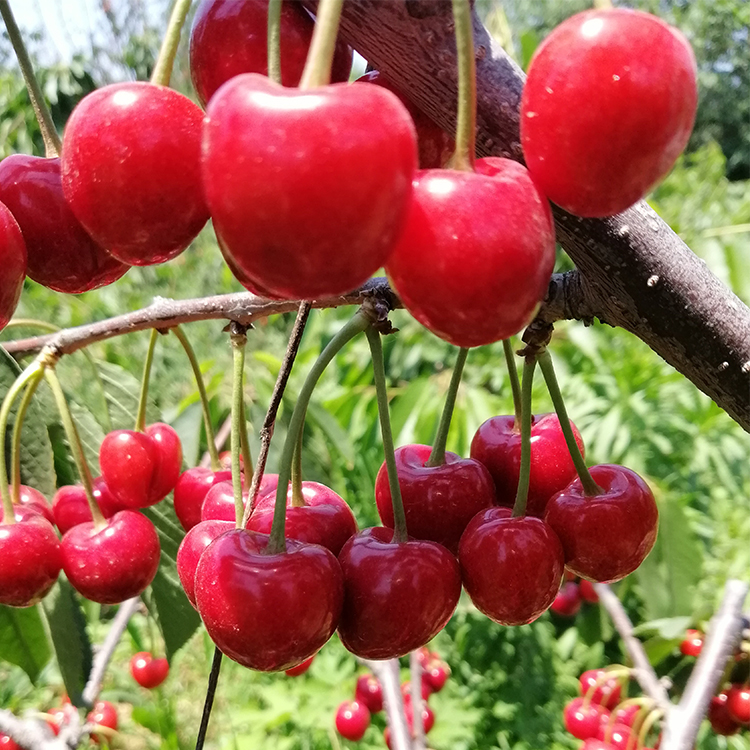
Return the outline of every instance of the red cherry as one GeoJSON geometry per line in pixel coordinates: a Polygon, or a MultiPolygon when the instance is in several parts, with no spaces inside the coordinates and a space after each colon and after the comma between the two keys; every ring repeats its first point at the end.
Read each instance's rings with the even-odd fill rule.
{"type": "Polygon", "coordinates": [[[70,704],[67,704],[60,707],[53,708],[46,712],[46,716],[45,721],[52,731],[55,736],[59,735],[60,730],[69,720],[69,712],[74,709],[69,708],[70,704]]]}
{"type": "Polygon", "coordinates": [[[581,577],[601,582],[611,582],[619,580],[635,570],[650,552],[656,539],[658,524],[658,513],[653,494],[643,479],[630,469],[615,465],[599,465],[590,468],[591,476],[604,493],[592,497],[586,496],[578,478],[549,501],[544,519],[556,533],[563,545],[566,567],[581,577]]]}
{"type": "Polygon", "coordinates": [[[727,692],[727,698],[726,705],[729,716],[736,722],[741,724],[750,725],[750,685],[744,684],[733,684],[727,692]]]}
{"type": "Polygon", "coordinates": [[[430,651],[430,649],[426,646],[417,649],[417,657],[421,666],[424,668],[432,659],[438,659],[440,658],[438,654],[430,651]]]}
{"type": "MultiPolygon", "coordinates": [[[[421,696],[423,700],[427,700],[432,693],[433,692],[430,684],[423,672],[421,682],[421,696]]],[[[401,691],[404,701],[411,701],[411,681],[408,680],[401,683],[401,691]]]]}
{"type": "Polygon", "coordinates": [[[556,615],[563,617],[574,617],[579,611],[581,607],[581,598],[579,584],[567,580],[560,588],[550,608],[556,615]]]}
{"type": "Polygon", "coordinates": [[[188,531],[201,521],[201,509],[207,493],[214,485],[222,481],[231,481],[231,471],[222,470],[215,472],[206,467],[195,467],[186,470],[180,476],[175,486],[173,499],[175,512],[183,528],[188,531]]]}
{"type": "Polygon", "coordinates": [[[165,262],[182,252],[196,236],[208,219],[200,178],[200,152],[202,113],[198,106],[173,89],[144,82],[129,82],[109,85],[90,93],[77,105],[67,123],[63,139],[62,178],[65,196],[75,215],[95,240],[119,260],[134,265],[148,265],[165,262]]]}
{"type": "MultiPolygon", "coordinates": [[[[107,701],[97,701],[92,710],[88,715],[86,721],[97,726],[116,730],[118,726],[118,720],[116,708],[113,704],[107,701]]],[[[100,744],[103,737],[106,741],[110,735],[98,734],[92,731],[91,738],[96,744],[100,744]]]]}
{"type": "MultiPolygon", "coordinates": [[[[422,704],[422,716],[423,730],[425,734],[429,733],[433,727],[435,722],[435,714],[425,701],[422,704]]],[[[410,697],[405,700],[404,706],[407,723],[410,733],[413,733],[413,708],[410,697]]]]}
{"type": "Polygon", "coordinates": [[[451,170],[425,170],[418,173],[414,182],[414,193],[405,228],[396,248],[385,266],[387,274],[405,306],[413,316],[435,334],[457,346],[470,347],[492,343],[515,333],[530,321],[547,290],[555,258],[555,236],[549,204],[537,190],[524,166],[506,159],[490,158],[477,160],[475,173],[451,170]]]}
{"type": "Polygon", "coordinates": [[[338,733],[346,739],[353,741],[358,741],[362,739],[370,723],[370,713],[366,706],[355,700],[343,702],[339,707],[336,713],[335,722],[338,733]]]}
{"type": "Polygon", "coordinates": [[[180,581],[191,604],[196,608],[195,589],[195,574],[201,556],[210,543],[220,535],[235,528],[235,521],[231,520],[208,520],[200,522],[190,529],[182,541],[179,547],[176,560],[177,570],[180,581]]]}
{"type": "Polygon", "coordinates": [[[511,518],[507,508],[492,508],[476,515],[462,536],[459,551],[459,559],[463,584],[476,607],[495,622],[506,625],[518,625],[532,622],[551,606],[555,598],[563,572],[563,552],[559,541],[549,526],[539,519],[530,517],[511,518]]]}
{"type": "Polygon", "coordinates": [[[592,583],[585,579],[581,579],[579,583],[579,592],[582,599],[587,602],[594,604],[599,603],[599,597],[592,583]]]}
{"type": "Polygon", "coordinates": [[[63,569],[72,586],[87,599],[104,604],[116,604],[139,594],[152,582],[158,568],[160,556],[160,546],[157,532],[149,519],[135,511],[126,510],[118,512],[108,520],[105,527],[97,529],[92,522],[82,523],[69,530],[63,537],[61,548],[63,569]]]}
{"type": "MultiPolygon", "coordinates": [[[[14,504],[15,514],[21,513],[27,511],[45,518],[50,524],[55,525],[53,510],[43,494],[34,488],[23,485],[20,485],[18,502],[14,504]]],[[[0,522],[4,517],[4,511],[0,505],[0,522]]]]}
{"type": "Polygon", "coordinates": [[[136,682],[141,686],[148,689],[152,689],[157,687],[165,681],[169,672],[169,664],[166,658],[154,658],[150,652],[139,652],[134,654],[130,661],[130,668],[131,674],[136,682]]]}
{"type": "Polygon", "coordinates": [[[629,727],[632,727],[636,717],[642,707],[637,704],[631,704],[624,707],[618,707],[614,712],[614,723],[625,725],[629,727]]]}
{"type": "Polygon", "coordinates": [[[371,674],[366,674],[359,677],[356,684],[355,693],[355,700],[365,705],[372,714],[380,712],[383,708],[383,696],[382,687],[376,677],[371,674]]]}
{"type": "Polygon", "coordinates": [[[614,750],[614,746],[607,742],[601,740],[597,738],[590,738],[592,739],[587,739],[581,747],[580,750],[614,750]]]}
{"type": "Polygon", "coordinates": [[[536,50],[529,69],[521,104],[521,139],[526,162],[535,181],[550,200],[578,216],[599,217],[615,215],[635,203],[666,175],[689,140],[697,105],[696,62],[688,41],[678,30],[651,14],[622,8],[581,12],[558,26],[536,50]],[[581,102],[597,102],[593,107],[581,106],[581,102]]]}
{"type": "Polygon", "coordinates": [[[416,540],[393,542],[393,531],[380,526],[363,530],[348,540],[340,552],[339,559],[344,577],[345,595],[338,634],[347,649],[361,658],[384,659],[402,656],[431,640],[447,623],[456,607],[461,587],[458,563],[448,550],[435,542],[416,540]]]}
{"type": "MultiPolygon", "coordinates": [[[[79,524],[92,521],[92,516],[83,487],[79,484],[60,487],[53,498],[52,509],[54,520],[61,534],[65,534],[70,529],[79,524]]],[[[116,500],[112,495],[103,479],[99,477],[94,479],[93,486],[93,494],[96,501],[105,518],[109,518],[121,508],[116,500]]]]}
{"type": "Polygon", "coordinates": [[[607,672],[602,669],[585,671],[579,678],[582,694],[586,698],[591,690],[590,701],[611,710],[615,708],[620,702],[621,690],[620,684],[616,678],[612,677],[607,677],[607,672]]]}
{"type": "Polygon", "coordinates": [[[709,707],[707,716],[714,732],[719,735],[728,736],[735,734],[739,731],[740,725],[733,719],[728,710],[728,691],[725,690],[712,698],[709,707]]]}
{"type": "Polygon", "coordinates": [[[22,750],[20,746],[10,737],[6,734],[0,733],[0,750],[22,750]]]}
{"type": "MultiPolygon", "coordinates": [[[[190,67],[192,80],[199,99],[204,106],[223,83],[240,74],[251,73],[267,74],[268,50],[267,46],[268,0],[203,0],[196,10],[190,40],[190,67]]],[[[282,2],[280,26],[281,75],[283,86],[298,86],[303,71],[314,25],[312,19],[297,2],[282,2]]],[[[348,82],[353,54],[346,44],[339,42],[335,50],[331,74],[332,81],[348,82]]]]}
{"type": "Polygon", "coordinates": [[[15,524],[0,523],[0,604],[18,607],[28,607],[40,601],[49,591],[57,580],[62,564],[59,541],[52,525],[45,518],[30,510],[20,509],[15,513],[15,524]]]}
{"type": "Polygon", "coordinates": [[[316,655],[314,654],[300,663],[300,664],[294,667],[284,670],[286,675],[294,677],[302,675],[308,671],[316,655]]]}
{"type": "Polygon", "coordinates": [[[332,635],[338,622],[343,596],[341,571],[335,557],[325,548],[287,539],[285,552],[270,554],[265,552],[270,537],[243,529],[236,529],[220,536],[206,548],[198,564],[195,577],[196,604],[209,634],[224,654],[247,667],[261,671],[282,671],[294,666],[318,651],[332,635]]]}
{"type": "Polygon", "coordinates": [[[209,103],[204,130],[203,171],[206,196],[222,251],[241,278],[279,297],[298,299],[345,293],[362,284],[387,260],[401,232],[412,191],[411,183],[417,161],[414,128],[407,111],[394,95],[380,87],[363,84],[338,84],[306,90],[286,89],[257,74],[241,74],[225,84],[209,103]]]}
{"type": "Polygon", "coordinates": [[[609,743],[609,745],[617,750],[626,750],[631,734],[631,728],[629,725],[619,724],[612,725],[601,723],[598,729],[597,736],[598,739],[609,743]]]}
{"type": "MultiPolygon", "coordinates": [[[[235,521],[235,508],[232,482],[225,480],[217,483],[207,492],[201,509],[201,520],[228,520],[235,521]]],[[[262,497],[269,493],[275,492],[278,482],[278,474],[264,474],[256,498],[256,507],[262,497]]],[[[247,503],[249,487],[243,487],[243,504],[247,503]]]]}
{"type": "MultiPolygon", "coordinates": [[[[531,468],[527,510],[528,515],[543,517],[547,503],[552,496],[566,487],[576,476],[576,471],[568,450],[557,415],[551,414],[532,415],[531,440],[531,468]]],[[[518,485],[520,469],[521,441],[520,431],[515,430],[515,420],[513,416],[497,416],[489,419],[482,424],[474,436],[471,445],[471,457],[486,466],[495,482],[498,504],[509,507],[513,506],[518,485]]],[[[582,453],[585,447],[576,426],[571,423],[576,441],[582,453]]]]}
{"type": "MultiPolygon", "coordinates": [[[[59,157],[48,159],[15,153],[0,162],[0,199],[13,214],[22,232],[26,247],[29,277],[54,291],[77,294],[107,285],[122,277],[129,267],[113,257],[94,241],[81,225],[64,198],[61,177],[61,165],[59,157]]],[[[16,277],[18,266],[17,262],[3,267],[9,282],[16,277]]]]}
{"type": "MultiPolygon", "coordinates": [[[[432,450],[431,446],[417,444],[399,447],[395,452],[396,463],[409,535],[417,539],[426,539],[439,542],[456,554],[461,535],[471,519],[481,510],[491,507],[494,502],[494,485],[488,471],[479,462],[461,458],[457,454],[446,451],[444,465],[432,467],[425,466],[432,450]]],[[[375,496],[379,515],[384,526],[393,529],[394,521],[391,494],[385,462],[379,470],[375,484],[375,496]]]]}
{"type": "Polygon", "coordinates": [[[428,683],[432,692],[436,693],[442,690],[448,678],[450,671],[447,664],[438,659],[434,659],[424,667],[423,677],[428,683]]]}
{"type": "MultiPolygon", "coordinates": [[[[326,547],[336,556],[347,540],[358,531],[358,527],[353,512],[345,501],[331,489],[316,482],[302,481],[302,490],[305,506],[292,507],[293,497],[290,483],[287,495],[286,518],[286,537],[312,544],[317,544],[326,547]]],[[[259,497],[247,528],[262,533],[270,533],[274,512],[275,492],[266,491],[263,496],[259,497]]]]}
{"type": "Polygon", "coordinates": [[[579,697],[572,700],[565,707],[563,713],[564,724],[567,731],[577,738],[583,740],[596,737],[601,724],[609,720],[610,712],[599,704],[590,702],[584,706],[584,699],[579,697]]]}
{"type": "MultiPolygon", "coordinates": [[[[3,269],[2,283],[0,285],[0,331],[6,326],[12,317],[18,303],[27,271],[27,254],[25,242],[18,223],[10,211],[4,204],[0,202],[0,265],[3,269]]],[[[3,166],[0,162],[0,172],[3,166]]]]}
{"type": "Polygon", "coordinates": [[[700,631],[692,629],[689,629],[680,645],[680,650],[683,655],[688,656],[696,657],[700,655],[702,649],[704,637],[700,631]]]}

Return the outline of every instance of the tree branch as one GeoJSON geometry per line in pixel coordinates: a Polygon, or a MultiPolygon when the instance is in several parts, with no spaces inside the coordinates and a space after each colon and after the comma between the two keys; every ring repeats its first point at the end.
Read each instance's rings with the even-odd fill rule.
{"type": "Polygon", "coordinates": [[[399,668],[398,658],[380,661],[360,659],[361,663],[370,669],[380,683],[383,691],[384,705],[391,734],[391,743],[393,750],[411,750],[411,741],[405,714],[403,701],[400,689],[399,668]]]}

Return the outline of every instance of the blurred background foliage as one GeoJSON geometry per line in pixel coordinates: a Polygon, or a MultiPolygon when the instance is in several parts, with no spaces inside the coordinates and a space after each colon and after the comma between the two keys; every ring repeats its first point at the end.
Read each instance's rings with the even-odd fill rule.
{"type": "MultiPolygon", "coordinates": [[[[551,348],[569,410],[584,438],[589,462],[621,462],[644,474],[655,489],[662,514],[658,546],[639,571],[617,587],[659,671],[674,681],[676,694],[689,673],[690,661],[675,654],[684,627],[705,624],[716,606],[727,577],[750,579],[750,470],[747,435],[715,405],[638,340],[623,331],[571,322],[558,325],[551,348]]],[[[606,614],[589,604],[572,620],[547,614],[530,626],[512,629],[495,626],[463,599],[456,616],[433,644],[454,670],[444,691],[430,700],[438,719],[429,741],[436,750],[518,750],[575,748],[579,744],[563,731],[561,713],[584,669],[625,659],[606,614]]],[[[750,302],[750,4],[741,0],[645,0],[634,4],[676,23],[689,35],[699,61],[701,94],[698,118],[689,151],[649,200],[656,210],[745,302],[750,302]]],[[[212,748],[316,749],[349,747],[331,731],[336,705],[353,694],[356,673],[363,670],[335,639],[317,657],[309,673],[296,679],[256,674],[226,662],[209,735],[212,748]]],[[[377,523],[372,486],[383,456],[366,341],[356,340],[334,360],[314,395],[306,426],[303,466],[305,478],[326,482],[351,503],[362,526],[377,523]]],[[[45,62],[39,73],[60,130],[77,100],[98,85],[115,80],[149,77],[169,4],[163,0],[104,1],[92,22],[89,47],[76,49],[70,59],[53,59],[44,25],[28,37],[33,56],[45,62]]],[[[189,748],[195,739],[212,648],[201,630],[174,656],[171,678],[154,694],[136,688],[127,671],[128,658],[136,649],[164,649],[152,619],[138,615],[121,643],[102,697],[121,702],[121,730],[115,748],[189,748]]],[[[17,315],[71,327],[148,305],[155,296],[182,298],[242,290],[224,264],[209,226],[186,253],[163,267],[134,268],[113,286],[76,297],[59,296],[28,280],[17,315]]],[[[384,340],[396,444],[432,441],[456,351],[418,326],[403,310],[391,316],[400,332],[384,340]]],[[[101,436],[113,427],[130,425],[148,334],[141,333],[91,346],[98,376],[81,353],[66,358],[59,367],[93,463],[101,436]]],[[[181,347],[169,335],[159,341],[151,390],[151,417],[173,423],[184,441],[186,464],[194,465],[206,449],[197,392],[181,347]]],[[[30,619],[25,626],[29,641],[20,652],[0,642],[0,706],[44,710],[61,700],[61,676],[40,625],[30,619]]],[[[490,346],[471,351],[447,447],[466,456],[474,430],[488,417],[513,411],[501,347],[490,346]]],[[[564,18],[591,5],[581,0],[477,0],[477,6],[498,41],[525,67],[540,39],[564,18]]],[[[254,449],[292,321],[287,315],[263,322],[250,332],[246,390],[254,449]]],[[[42,154],[41,140],[6,38],[0,39],[0,157],[17,151],[42,154]]],[[[35,462],[24,469],[49,491],[76,478],[49,396],[39,389],[35,462]]],[[[188,331],[203,366],[216,427],[228,417],[230,348],[218,321],[190,324],[188,331]]],[[[274,471],[295,397],[312,362],[353,310],[313,312],[280,414],[269,463],[274,471]]],[[[158,590],[145,599],[171,646],[189,637],[197,623],[186,615],[180,636],[167,632],[158,590]]],[[[101,642],[113,612],[85,603],[86,631],[92,642],[101,642]]],[[[698,747],[749,750],[747,735],[725,739],[703,732],[698,747]]],[[[173,84],[192,96],[183,45],[173,84]]],[[[381,749],[383,721],[377,718],[360,747],[381,749]]],[[[534,390],[535,411],[549,411],[551,403],[539,381],[534,390]]],[[[5,339],[35,332],[29,328],[8,330],[5,339]]],[[[0,610],[0,632],[5,627],[7,612],[0,610]]]]}

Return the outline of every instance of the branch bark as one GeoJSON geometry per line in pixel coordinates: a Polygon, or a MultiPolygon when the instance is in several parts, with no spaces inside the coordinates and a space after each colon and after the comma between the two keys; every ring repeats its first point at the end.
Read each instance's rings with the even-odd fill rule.
{"type": "Polygon", "coordinates": [[[361,663],[368,667],[380,683],[383,691],[384,705],[391,734],[391,744],[394,750],[411,750],[411,742],[400,689],[399,672],[399,659],[391,659],[383,661],[368,660],[362,659],[361,663]]]}

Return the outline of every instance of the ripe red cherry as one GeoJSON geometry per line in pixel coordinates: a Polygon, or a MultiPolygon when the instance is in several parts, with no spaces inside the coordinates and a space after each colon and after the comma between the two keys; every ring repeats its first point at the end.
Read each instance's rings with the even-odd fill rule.
{"type": "Polygon", "coordinates": [[[549,204],[537,189],[524,166],[506,159],[489,158],[476,161],[476,172],[437,170],[419,171],[414,182],[414,194],[404,231],[395,250],[386,264],[386,272],[405,306],[413,316],[435,334],[457,346],[470,347],[492,343],[515,333],[530,321],[547,290],[555,258],[555,236],[549,204]]]}
{"type": "Polygon", "coordinates": [[[0,750],[21,750],[20,746],[10,737],[6,734],[0,733],[0,750]]]}
{"type": "Polygon", "coordinates": [[[97,530],[93,522],[82,523],[69,530],[64,536],[61,544],[62,562],[63,569],[72,586],[87,599],[104,604],[116,604],[139,594],[152,582],[158,568],[160,556],[160,546],[157,533],[151,521],[139,513],[124,509],[107,520],[107,526],[97,530]]]}
{"type": "Polygon", "coordinates": [[[583,697],[590,696],[591,702],[598,704],[608,709],[612,710],[619,704],[621,695],[621,686],[617,679],[613,677],[607,677],[607,671],[600,669],[586,671],[580,676],[579,681],[583,697]]]}
{"type": "MultiPolygon", "coordinates": [[[[201,520],[228,520],[235,521],[235,507],[232,481],[224,480],[217,483],[206,493],[201,510],[201,520]]],[[[256,505],[265,494],[275,492],[278,481],[278,474],[265,474],[262,478],[256,499],[256,505]]],[[[243,505],[247,503],[249,487],[243,485],[243,505]]]]}
{"type": "Polygon", "coordinates": [[[692,629],[687,630],[684,638],[680,645],[680,650],[683,655],[688,656],[696,657],[700,655],[702,649],[704,636],[700,631],[692,629]]]}
{"type": "Polygon", "coordinates": [[[559,541],[549,526],[539,519],[530,517],[511,518],[507,508],[491,508],[475,516],[467,527],[459,547],[459,559],[463,584],[476,607],[494,621],[506,625],[519,625],[532,622],[550,607],[556,596],[563,572],[563,552],[559,541]]]}
{"type": "Polygon", "coordinates": [[[696,62],[688,41],[678,30],[651,14],[619,8],[578,13],[557,27],[536,50],[529,69],[521,104],[521,140],[527,165],[535,181],[550,200],[578,216],[599,217],[617,214],[635,203],[666,175],[689,140],[697,105],[696,62]],[[581,106],[581,102],[596,102],[596,106],[581,106]]]}
{"type": "Polygon", "coordinates": [[[131,430],[117,430],[106,435],[100,447],[99,459],[102,475],[109,489],[123,508],[133,509],[149,506],[163,499],[175,486],[179,477],[182,460],[182,452],[180,442],[176,432],[166,424],[156,423],[149,426],[144,433],[131,430]]]}
{"type": "Polygon", "coordinates": [[[69,722],[70,714],[74,709],[68,704],[62,706],[53,708],[46,712],[45,721],[55,736],[59,735],[60,729],[69,722]]]}
{"type": "MultiPolygon", "coordinates": [[[[426,702],[422,702],[422,716],[423,730],[425,734],[429,733],[433,727],[435,722],[435,714],[426,702]]],[[[404,706],[408,729],[413,734],[413,707],[411,701],[411,696],[405,697],[404,706]]]]}
{"type": "Polygon", "coordinates": [[[432,692],[436,693],[441,691],[447,681],[450,671],[447,664],[438,659],[432,659],[424,668],[423,677],[429,685],[432,692]]]}
{"type": "Polygon", "coordinates": [[[222,535],[207,547],[199,561],[195,577],[196,604],[209,634],[224,654],[247,667],[261,671],[281,671],[295,666],[318,651],[332,635],[338,622],[343,596],[341,571],[335,557],[325,548],[287,539],[285,553],[266,554],[269,536],[238,528],[222,535]]]}
{"type": "Polygon", "coordinates": [[[608,710],[596,703],[590,702],[584,706],[584,699],[579,697],[572,700],[565,707],[563,713],[564,724],[567,731],[577,738],[583,740],[596,737],[601,724],[606,722],[611,714],[608,710]]]}
{"type": "Polygon", "coordinates": [[[148,689],[152,689],[157,687],[165,681],[169,672],[169,664],[166,658],[154,658],[150,652],[139,652],[134,654],[130,661],[130,668],[131,674],[136,682],[141,686],[148,689]]]}
{"type": "Polygon", "coordinates": [[[578,613],[581,607],[581,598],[579,585],[571,581],[568,581],[563,583],[550,608],[554,613],[562,617],[573,617],[578,613]]]}
{"type": "Polygon", "coordinates": [[[335,722],[336,728],[339,734],[346,739],[353,741],[358,741],[362,739],[370,723],[370,713],[365,705],[355,700],[343,702],[338,708],[336,713],[335,722]]]}
{"type": "Polygon", "coordinates": [[[597,737],[598,739],[606,742],[616,750],[626,750],[631,734],[631,727],[623,724],[615,724],[611,726],[602,722],[598,728],[597,737]]]}
{"type": "Polygon", "coordinates": [[[585,579],[581,579],[578,585],[581,598],[585,601],[594,604],[599,603],[599,597],[592,583],[585,579]]]}
{"type": "MultiPolygon", "coordinates": [[[[52,501],[52,511],[55,523],[62,535],[70,529],[79,524],[92,521],[92,516],[83,487],[79,485],[72,485],[59,488],[52,501]]],[[[93,494],[96,501],[105,518],[109,518],[122,508],[112,495],[102,477],[96,477],[93,482],[93,494]]]]}
{"type": "Polygon", "coordinates": [[[215,472],[206,467],[195,467],[186,470],[180,476],[175,486],[173,496],[175,513],[184,529],[188,531],[201,521],[201,509],[207,493],[214,485],[222,481],[231,481],[231,471],[222,470],[215,472]]]}
{"type": "Polygon", "coordinates": [[[609,743],[596,738],[590,738],[592,739],[587,739],[581,747],[580,750],[614,750],[613,746],[609,743]]]}
{"type": "MultiPolygon", "coordinates": [[[[0,202],[0,265],[3,269],[2,283],[0,283],[0,331],[8,324],[15,310],[19,300],[27,270],[27,254],[26,247],[20,227],[8,208],[0,202]]],[[[0,162],[0,171],[3,166],[0,162]]]]}
{"type": "Polygon", "coordinates": [[[544,519],[556,533],[563,545],[566,567],[581,577],[600,582],[611,582],[619,580],[635,570],[650,552],[656,538],[658,526],[658,513],[654,497],[646,483],[632,470],[616,465],[600,465],[591,467],[590,472],[597,485],[603,490],[603,494],[587,497],[578,478],[549,501],[544,519]]]}
{"type": "Polygon", "coordinates": [[[211,542],[222,534],[235,528],[235,523],[233,518],[232,520],[211,520],[201,521],[189,530],[179,546],[176,561],[177,570],[180,581],[191,604],[196,608],[195,591],[195,574],[201,555],[211,542]]]}
{"type": "MultiPolygon", "coordinates": [[[[18,503],[14,503],[14,511],[16,514],[20,512],[27,511],[45,518],[50,524],[54,525],[55,521],[52,509],[50,505],[43,494],[34,488],[20,484],[19,489],[18,503]]],[[[0,506],[0,522],[4,517],[4,512],[2,506],[0,506]]]]}
{"type": "Polygon", "coordinates": [[[107,285],[122,277],[129,267],[117,260],[91,238],[74,215],[64,197],[61,178],[61,163],[59,158],[48,159],[15,153],[0,162],[0,199],[9,209],[18,223],[26,246],[29,277],[54,291],[77,294],[107,285]]]}
{"type": "MultiPolygon", "coordinates": [[[[97,726],[116,730],[118,726],[118,721],[117,712],[115,706],[108,701],[97,701],[92,710],[88,715],[86,721],[97,726]]],[[[92,731],[91,738],[96,744],[100,744],[103,738],[107,739],[109,735],[100,735],[92,731]]]]}
{"type": "Polygon", "coordinates": [[[638,704],[632,704],[622,707],[618,707],[614,712],[614,724],[620,724],[632,727],[636,717],[638,714],[641,708],[638,704]]]}
{"type": "MultiPolygon", "coordinates": [[[[481,510],[491,507],[494,501],[494,487],[491,476],[482,464],[446,451],[444,465],[432,467],[425,466],[432,450],[431,446],[417,444],[399,447],[395,452],[399,483],[401,489],[408,532],[411,537],[439,542],[456,554],[461,535],[471,519],[481,510]]],[[[375,484],[375,496],[379,515],[384,526],[393,529],[394,522],[392,502],[385,462],[379,470],[375,484]]]]}
{"type": "MultiPolygon", "coordinates": [[[[190,37],[190,68],[192,80],[200,101],[205,106],[219,87],[231,78],[244,73],[257,73],[267,75],[268,50],[267,46],[268,0],[203,0],[196,10],[190,37]]],[[[312,19],[298,3],[286,1],[282,3],[280,23],[281,78],[283,86],[297,86],[303,71],[314,26],[312,19]]],[[[339,42],[335,50],[331,74],[332,82],[346,82],[349,77],[353,54],[346,44],[339,42]]]]}
{"type": "Polygon", "coordinates": [[[383,708],[383,696],[382,687],[376,677],[371,674],[365,674],[358,678],[355,689],[355,700],[365,705],[372,714],[380,712],[383,708]]]}
{"type": "MultiPolygon", "coordinates": [[[[423,700],[427,700],[432,693],[433,692],[428,680],[425,679],[425,676],[423,672],[421,682],[421,696],[423,700]]],[[[401,691],[404,701],[411,701],[411,681],[408,680],[401,683],[401,691]]]]}
{"type": "MultiPolygon", "coordinates": [[[[358,526],[352,510],[342,498],[325,485],[309,481],[302,481],[302,492],[305,505],[294,508],[291,483],[287,493],[286,525],[285,532],[287,537],[312,544],[318,544],[327,548],[335,555],[339,553],[345,542],[358,531],[358,526]]],[[[263,533],[270,533],[273,518],[276,492],[265,491],[262,497],[258,498],[255,509],[248,523],[248,528],[263,533]]]]}
{"type": "Polygon", "coordinates": [[[711,698],[707,715],[714,732],[720,735],[727,736],[733,735],[739,731],[740,725],[733,719],[728,710],[728,692],[726,690],[711,698]]]}
{"type": "Polygon", "coordinates": [[[728,713],[731,718],[738,723],[746,725],[750,724],[750,685],[737,684],[733,684],[727,692],[727,700],[726,704],[728,713]]]}
{"type": "Polygon", "coordinates": [[[77,218],[96,241],[116,258],[131,265],[148,265],[165,262],[182,252],[196,236],[208,219],[200,178],[200,161],[202,112],[198,106],[173,89],[144,82],[110,84],[89,94],[77,105],[67,123],[63,140],[62,179],[65,196],[77,218]]]}
{"type": "MultiPolygon", "coordinates": [[[[527,510],[528,515],[543,517],[547,503],[552,496],[566,487],[577,476],[556,413],[532,415],[531,440],[531,468],[527,510]]],[[[472,457],[486,466],[492,476],[496,487],[498,504],[509,507],[513,506],[518,485],[520,469],[521,441],[520,431],[515,430],[515,418],[511,416],[497,416],[489,419],[482,424],[472,439],[470,453],[472,457]]],[[[584,448],[582,438],[571,421],[576,442],[583,453],[584,448]]]]}
{"type": "Polygon", "coordinates": [[[402,656],[428,642],[446,625],[456,607],[461,587],[458,563],[448,550],[435,542],[416,540],[393,542],[393,531],[382,526],[363,530],[348,540],[340,552],[339,559],[344,577],[345,597],[338,633],[345,647],[357,656],[372,659],[385,659],[402,656]]]}
{"type": "Polygon", "coordinates": [[[300,663],[300,664],[294,667],[284,670],[286,675],[294,677],[302,675],[308,671],[316,655],[314,654],[300,663]]]}
{"type": "Polygon", "coordinates": [[[220,245],[231,267],[239,272],[239,280],[283,298],[310,298],[344,293],[362,284],[388,259],[401,232],[411,194],[417,155],[413,122],[396,96],[380,87],[363,84],[338,84],[306,90],[286,89],[257,74],[241,74],[225,84],[208,105],[203,142],[203,172],[206,195],[220,245]]]}
{"type": "Polygon", "coordinates": [[[21,508],[15,512],[15,523],[0,523],[0,604],[18,607],[29,607],[41,600],[49,591],[57,580],[62,564],[59,541],[52,525],[45,518],[30,510],[21,508]]]}

